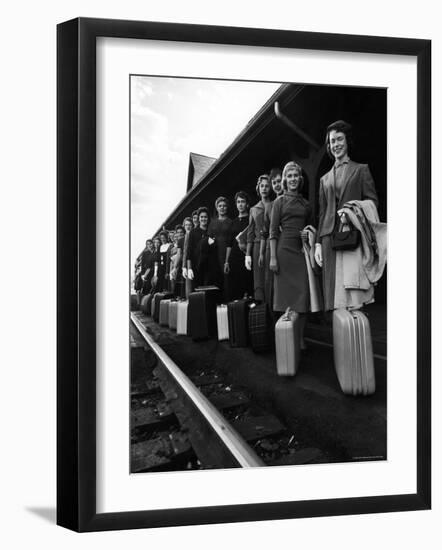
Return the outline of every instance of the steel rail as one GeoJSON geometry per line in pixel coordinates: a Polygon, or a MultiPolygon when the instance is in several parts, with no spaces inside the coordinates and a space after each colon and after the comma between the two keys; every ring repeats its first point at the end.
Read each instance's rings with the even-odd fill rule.
{"type": "Polygon", "coordinates": [[[209,424],[212,429],[217,435],[228,451],[238,463],[240,467],[258,467],[265,466],[265,464],[245,441],[214,406],[198,389],[192,382],[146,331],[144,326],[134,313],[131,311],[131,320],[144,340],[156,355],[166,369],[190,399],[195,406],[209,424]]]}

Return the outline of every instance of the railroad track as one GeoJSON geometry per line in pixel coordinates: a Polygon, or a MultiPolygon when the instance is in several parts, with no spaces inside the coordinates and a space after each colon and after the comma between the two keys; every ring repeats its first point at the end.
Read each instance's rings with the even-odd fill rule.
{"type": "Polygon", "coordinates": [[[146,328],[149,319],[140,312],[131,312],[131,472],[162,471],[193,469],[248,467],[305,463],[312,455],[303,456],[303,450],[298,448],[296,438],[274,414],[255,402],[246,389],[231,384],[218,369],[207,367],[195,370],[187,376],[157,343],[146,328]]]}

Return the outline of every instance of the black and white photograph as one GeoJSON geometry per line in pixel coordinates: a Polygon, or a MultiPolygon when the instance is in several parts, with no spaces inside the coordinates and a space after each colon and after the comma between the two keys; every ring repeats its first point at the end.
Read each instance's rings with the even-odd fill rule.
{"type": "Polygon", "coordinates": [[[387,88],[308,83],[225,80],[130,74],[130,265],[128,271],[130,310],[130,474],[256,467],[283,467],[387,460],[387,192],[387,88]]]}
{"type": "Polygon", "coordinates": [[[440,547],[442,432],[441,306],[442,168],[441,148],[442,42],[438,4],[433,0],[397,5],[380,0],[357,6],[352,0],[256,3],[251,0],[139,2],[25,0],[4,5],[2,41],[3,208],[2,331],[2,547],[24,550],[43,543],[46,550],[148,548],[165,550],[318,549],[324,550],[433,549],[440,547]]]}

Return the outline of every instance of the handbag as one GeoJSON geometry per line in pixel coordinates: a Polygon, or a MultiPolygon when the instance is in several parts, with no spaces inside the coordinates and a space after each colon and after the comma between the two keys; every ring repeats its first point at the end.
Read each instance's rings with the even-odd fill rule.
{"type": "Polygon", "coordinates": [[[340,251],[350,250],[354,250],[359,246],[360,242],[360,233],[349,220],[344,224],[340,221],[338,228],[332,235],[331,241],[331,245],[332,249],[340,251]],[[344,230],[346,226],[348,229],[344,230]]]}

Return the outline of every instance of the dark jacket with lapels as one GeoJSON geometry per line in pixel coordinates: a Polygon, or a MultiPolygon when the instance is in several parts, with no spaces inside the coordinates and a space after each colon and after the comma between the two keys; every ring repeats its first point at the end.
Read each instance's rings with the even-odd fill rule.
{"type": "Polygon", "coordinates": [[[360,164],[350,160],[349,159],[342,184],[339,198],[336,193],[335,180],[335,172],[334,167],[320,179],[319,198],[319,220],[317,236],[317,241],[320,242],[322,237],[331,234],[334,230],[336,218],[336,212],[347,202],[353,200],[372,200],[378,207],[378,199],[373,179],[367,164],[360,164]]]}

